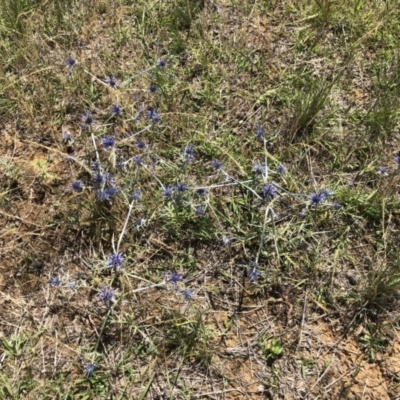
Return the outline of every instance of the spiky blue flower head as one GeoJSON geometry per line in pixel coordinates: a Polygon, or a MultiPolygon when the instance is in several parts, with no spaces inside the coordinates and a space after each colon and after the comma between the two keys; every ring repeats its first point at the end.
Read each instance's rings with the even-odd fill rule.
{"type": "Polygon", "coordinates": [[[173,273],[169,274],[169,278],[168,276],[170,282],[176,285],[179,282],[183,280],[183,275],[178,273],[173,273]]]}
{"type": "Polygon", "coordinates": [[[156,85],[155,84],[151,84],[149,88],[150,92],[155,93],[158,89],[156,85]]]}
{"type": "Polygon", "coordinates": [[[96,194],[99,201],[108,201],[110,200],[121,191],[121,190],[114,186],[112,186],[102,190],[98,190],[96,194]]]}
{"type": "Polygon", "coordinates": [[[114,88],[118,88],[118,85],[116,77],[112,75],[111,75],[107,78],[106,82],[110,87],[114,88]]]}
{"type": "Polygon", "coordinates": [[[341,208],[341,204],[338,202],[333,202],[331,205],[333,208],[337,210],[341,208]]]}
{"type": "Polygon", "coordinates": [[[93,122],[93,118],[90,112],[91,111],[87,111],[89,110],[85,111],[82,117],[82,120],[84,124],[90,126],[93,122]]]}
{"type": "Polygon", "coordinates": [[[258,163],[254,163],[253,166],[253,172],[257,175],[262,175],[266,173],[266,166],[264,164],[258,163]]]}
{"type": "Polygon", "coordinates": [[[102,202],[105,201],[109,200],[110,199],[108,194],[107,194],[106,190],[98,190],[96,194],[97,199],[102,202]]]}
{"type": "Polygon", "coordinates": [[[59,286],[60,284],[60,280],[58,276],[54,277],[52,277],[48,282],[52,287],[59,286]]]}
{"type": "Polygon", "coordinates": [[[121,271],[120,270],[124,262],[124,257],[122,253],[120,252],[116,253],[110,254],[106,264],[108,266],[106,267],[112,268],[117,271],[121,271]]]}
{"type": "Polygon", "coordinates": [[[247,276],[250,282],[254,283],[255,282],[261,277],[262,277],[262,273],[254,267],[247,269],[247,276]]]}
{"type": "Polygon", "coordinates": [[[258,138],[263,138],[265,134],[265,133],[260,123],[257,123],[255,133],[258,138]]]}
{"type": "Polygon", "coordinates": [[[311,203],[311,205],[316,205],[316,206],[322,203],[326,198],[324,194],[320,192],[316,192],[308,196],[311,203]]]}
{"type": "Polygon", "coordinates": [[[113,116],[118,116],[122,114],[122,107],[120,105],[116,104],[111,107],[111,112],[113,116]]]}
{"type": "Polygon", "coordinates": [[[180,182],[175,185],[175,189],[177,192],[181,192],[182,193],[187,191],[187,185],[184,183],[180,182]]]}
{"type": "Polygon", "coordinates": [[[114,186],[110,186],[105,190],[108,197],[110,199],[115,196],[120,192],[120,189],[114,186]]]}
{"type": "Polygon", "coordinates": [[[285,173],[286,169],[283,165],[280,165],[279,167],[278,165],[277,172],[281,174],[285,173]]]}
{"type": "Polygon", "coordinates": [[[387,173],[387,168],[383,167],[379,167],[378,169],[378,173],[381,175],[386,175],[387,173]]]}
{"type": "Polygon", "coordinates": [[[400,165],[400,152],[399,152],[395,155],[395,159],[398,165],[400,165]]]}
{"type": "Polygon", "coordinates": [[[66,64],[69,68],[73,68],[76,64],[76,59],[72,58],[73,57],[68,57],[66,60],[66,64]]]}
{"type": "Polygon", "coordinates": [[[325,196],[325,199],[329,198],[330,196],[334,195],[334,192],[328,189],[324,189],[319,192],[324,196],[325,196]]]}
{"type": "Polygon", "coordinates": [[[71,142],[72,142],[73,138],[73,136],[70,131],[65,131],[63,134],[63,141],[66,145],[67,144],[71,142]]]}
{"type": "Polygon", "coordinates": [[[207,194],[207,190],[204,188],[199,188],[196,190],[196,194],[201,197],[205,197],[207,194]]]}
{"type": "Polygon", "coordinates": [[[270,201],[274,199],[278,194],[277,189],[271,184],[265,184],[262,188],[262,197],[266,200],[270,201]]]}
{"type": "Polygon", "coordinates": [[[111,303],[113,303],[115,299],[115,292],[109,287],[103,287],[101,291],[99,293],[99,297],[109,308],[111,305],[111,303]]]}
{"type": "Polygon", "coordinates": [[[91,165],[91,169],[94,171],[100,171],[101,167],[101,165],[99,161],[94,161],[91,165]]]}
{"type": "Polygon", "coordinates": [[[194,161],[195,157],[194,153],[194,149],[192,145],[188,144],[185,148],[183,152],[183,155],[186,162],[190,162],[194,161]]]}
{"type": "Polygon", "coordinates": [[[80,192],[82,191],[84,186],[82,180],[75,180],[71,185],[71,190],[75,191],[76,192],[80,192]]]}
{"type": "Polygon", "coordinates": [[[204,208],[200,205],[199,205],[195,207],[195,215],[199,217],[203,217],[205,213],[204,208]]]}
{"type": "Polygon", "coordinates": [[[162,194],[164,198],[168,199],[172,199],[174,192],[174,188],[171,186],[167,186],[162,189],[162,194]]]}
{"type": "Polygon", "coordinates": [[[135,201],[140,201],[141,197],[141,193],[140,190],[136,189],[136,191],[135,189],[131,195],[131,199],[135,201]]]}
{"type": "Polygon", "coordinates": [[[212,160],[211,163],[212,167],[216,170],[220,170],[223,166],[223,163],[217,160],[212,160]]]}
{"type": "Polygon", "coordinates": [[[191,289],[187,288],[185,288],[182,292],[183,296],[186,301],[189,301],[193,299],[194,297],[194,293],[191,289]]]}
{"type": "Polygon", "coordinates": [[[106,178],[103,173],[97,172],[93,177],[93,183],[95,187],[101,187],[105,184],[106,180],[106,178]]]}
{"type": "Polygon", "coordinates": [[[139,156],[135,156],[132,158],[135,164],[139,166],[142,164],[142,158],[139,156]]]}
{"type": "Polygon", "coordinates": [[[97,368],[97,365],[93,363],[88,363],[85,365],[85,369],[84,374],[86,378],[92,377],[94,373],[97,368]]]}
{"type": "Polygon", "coordinates": [[[135,146],[141,149],[147,148],[146,147],[146,143],[142,140],[138,140],[135,144],[135,146]]]}
{"type": "Polygon", "coordinates": [[[106,136],[101,139],[101,143],[104,148],[109,151],[110,150],[114,147],[115,147],[116,141],[114,137],[106,136]]]}
{"type": "Polygon", "coordinates": [[[156,111],[153,107],[149,107],[147,111],[147,115],[150,120],[152,120],[153,123],[157,123],[160,122],[161,118],[161,117],[156,111]]]}
{"type": "Polygon", "coordinates": [[[160,67],[164,67],[168,64],[167,63],[164,59],[159,59],[157,62],[157,66],[160,67]]]}

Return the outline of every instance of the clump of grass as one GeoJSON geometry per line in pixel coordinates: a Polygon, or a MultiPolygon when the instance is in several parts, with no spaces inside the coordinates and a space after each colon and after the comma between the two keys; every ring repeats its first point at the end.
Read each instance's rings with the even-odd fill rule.
{"type": "Polygon", "coordinates": [[[205,317],[200,310],[192,309],[188,315],[183,315],[176,311],[168,312],[165,315],[165,322],[166,326],[165,333],[162,343],[165,351],[169,352],[176,349],[179,355],[185,359],[191,360],[193,362],[198,363],[205,367],[210,366],[213,354],[211,342],[214,335],[212,331],[205,322],[205,317]]]}
{"type": "Polygon", "coordinates": [[[360,304],[362,304],[365,309],[369,309],[384,308],[397,303],[400,298],[400,269],[397,263],[386,265],[385,264],[381,265],[379,263],[371,266],[371,269],[368,273],[364,289],[360,294],[360,304]]]}
{"type": "Polygon", "coordinates": [[[321,114],[326,106],[333,86],[333,82],[323,81],[309,81],[307,86],[297,92],[293,100],[293,116],[288,127],[288,134],[292,141],[298,138],[309,135],[313,130],[318,118],[321,114]]]}
{"type": "Polygon", "coordinates": [[[365,118],[365,122],[368,132],[372,137],[382,139],[386,141],[398,127],[399,120],[400,84],[398,83],[400,78],[400,64],[399,57],[396,53],[387,65],[379,65],[373,85],[373,90],[374,96],[373,103],[368,112],[365,118]]]}

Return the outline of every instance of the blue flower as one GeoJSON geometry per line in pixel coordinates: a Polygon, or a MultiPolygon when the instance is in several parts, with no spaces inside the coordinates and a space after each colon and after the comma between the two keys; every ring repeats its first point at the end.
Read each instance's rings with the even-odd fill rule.
{"type": "Polygon", "coordinates": [[[117,271],[119,271],[120,270],[122,266],[124,261],[124,257],[122,253],[118,252],[120,253],[114,253],[110,255],[106,263],[107,267],[112,268],[117,271]]]}
{"type": "Polygon", "coordinates": [[[111,112],[114,116],[118,116],[121,115],[122,111],[122,109],[120,105],[113,105],[111,108],[111,112]]]}
{"type": "Polygon", "coordinates": [[[282,165],[281,165],[277,168],[277,172],[281,174],[283,174],[286,170],[286,168],[282,165]]]}
{"type": "Polygon", "coordinates": [[[84,373],[86,378],[88,378],[92,376],[97,368],[97,365],[92,363],[87,363],[85,367],[85,373],[84,373]]]}
{"type": "Polygon", "coordinates": [[[99,172],[95,174],[93,178],[93,183],[96,187],[100,187],[105,183],[106,179],[104,175],[99,172]]]}
{"type": "Polygon", "coordinates": [[[55,276],[57,277],[53,277],[47,282],[53,287],[58,286],[60,285],[60,281],[59,277],[55,276]]]}
{"type": "Polygon", "coordinates": [[[77,180],[71,184],[71,189],[76,192],[81,192],[83,189],[83,184],[82,180],[77,180]]]}
{"type": "Polygon", "coordinates": [[[139,156],[135,156],[132,158],[136,165],[140,166],[142,163],[142,158],[139,156]]]}
{"type": "Polygon", "coordinates": [[[379,167],[378,169],[378,173],[381,175],[383,175],[387,174],[387,168],[383,167],[379,167]]]}
{"type": "Polygon", "coordinates": [[[333,202],[331,205],[333,208],[337,210],[341,208],[341,204],[338,202],[333,202]]]}
{"type": "Polygon", "coordinates": [[[120,189],[114,186],[111,186],[109,187],[105,190],[107,195],[109,199],[114,196],[118,194],[120,191],[120,189]]]}
{"type": "Polygon", "coordinates": [[[136,191],[135,189],[131,195],[131,199],[136,201],[140,201],[141,198],[141,194],[140,190],[136,189],[136,191]]]}
{"type": "Polygon", "coordinates": [[[107,201],[111,200],[112,197],[119,193],[120,190],[114,186],[112,186],[108,188],[103,190],[98,190],[97,193],[97,199],[100,201],[107,201]]]}
{"type": "Polygon", "coordinates": [[[211,163],[212,167],[216,170],[218,170],[222,168],[223,164],[223,163],[217,160],[212,160],[211,163]]]}
{"type": "Polygon", "coordinates": [[[175,186],[176,191],[179,192],[183,192],[187,191],[187,185],[184,183],[177,183],[175,186]]]}
{"type": "Polygon", "coordinates": [[[93,119],[91,114],[90,111],[85,111],[85,112],[82,117],[82,120],[85,125],[89,125],[89,126],[93,123],[93,119]]]}
{"type": "Polygon", "coordinates": [[[167,186],[162,189],[162,195],[167,199],[171,199],[173,196],[174,192],[174,188],[170,186],[167,186]]]}
{"type": "Polygon", "coordinates": [[[186,162],[190,162],[194,161],[195,158],[194,153],[194,148],[190,144],[186,146],[183,153],[184,158],[186,162]]]}
{"type": "Polygon", "coordinates": [[[100,300],[102,300],[109,308],[111,305],[111,303],[113,303],[115,299],[115,292],[109,287],[104,287],[99,293],[100,300]]]}
{"type": "Polygon", "coordinates": [[[266,173],[266,169],[267,169],[265,165],[263,164],[258,163],[254,163],[253,166],[253,172],[257,175],[262,175],[266,173]]]}
{"type": "Polygon", "coordinates": [[[100,171],[101,167],[101,165],[99,161],[94,161],[91,166],[91,169],[95,171],[100,171]]]}
{"type": "Polygon", "coordinates": [[[330,196],[334,195],[334,192],[328,189],[324,189],[320,191],[323,196],[325,196],[325,199],[329,198],[330,196]]]}
{"type": "Polygon", "coordinates": [[[157,63],[157,66],[160,67],[164,67],[168,64],[167,63],[165,60],[161,59],[159,59],[157,63]]]}
{"type": "Polygon", "coordinates": [[[107,190],[98,190],[96,194],[98,200],[101,201],[105,201],[109,200],[109,196],[106,191],[107,190]]]}
{"type": "Polygon", "coordinates": [[[324,202],[327,198],[334,194],[332,191],[325,189],[310,195],[308,197],[311,203],[311,206],[317,206],[324,202]]]}
{"type": "Polygon", "coordinates": [[[276,188],[271,184],[267,184],[262,187],[262,197],[267,200],[270,201],[276,197],[278,193],[276,188]]]}
{"type": "Polygon", "coordinates": [[[254,283],[255,282],[261,277],[262,277],[262,273],[254,267],[253,268],[249,268],[247,271],[247,276],[250,282],[254,283]]]}
{"type": "Polygon", "coordinates": [[[101,139],[102,146],[107,150],[110,150],[115,146],[116,142],[115,138],[108,136],[106,136],[101,139]]]}
{"type": "Polygon", "coordinates": [[[326,198],[324,194],[321,192],[317,192],[308,196],[311,203],[311,205],[318,205],[322,203],[326,198]]]}
{"type": "Polygon", "coordinates": [[[395,159],[398,165],[399,164],[400,166],[400,152],[399,152],[395,155],[395,159]]]}
{"type": "Polygon", "coordinates": [[[113,77],[112,75],[107,78],[106,83],[113,88],[117,88],[118,87],[117,80],[114,75],[113,77]]]}
{"type": "Polygon", "coordinates": [[[142,140],[138,140],[135,144],[135,146],[141,149],[144,149],[146,147],[146,143],[142,140]]]}
{"type": "Polygon", "coordinates": [[[70,131],[65,131],[63,134],[63,141],[66,145],[67,144],[73,140],[73,137],[70,131]]]}
{"type": "Polygon", "coordinates": [[[179,282],[183,280],[183,275],[178,273],[171,273],[169,276],[169,281],[174,284],[176,285],[179,282]]]}
{"type": "Polygon", "coordinates": [[[149,88],[150,92],[155,93],[157,90],[158,89],[156,85],[152,84],[151,84],[149,88]]]}
{"type": "Polygon", "coordinates": [[[186,288],[182,291],[183,297],[184,295],[185,300],[189,301],[193,299],[194,297],[194,292],[190,289],[186,288]]]}
{"type": "Polygon", "coordinates": [[[76,59],[72,58],[73,57],[68,57],[66,61],[66,65],[70,68],[73,68],[76,64],[76,59]]]}
{"type": "Polygon", "coordinates": [[[195,211],[196,216],[203,217],[205,213],[203,207],[201,205],[197,205],[199,206],[196,206],[195,211]]]}
{"type": "Polygon", "coordinates": [[[154,108],[150,107],[147,111],[147,114],[148,118],[152,120],[154,124],[160,122],[161,118],[159,114],[158,114],[154,108]]]}
{"type": "Polygon", "coordinates": [[[196,194],[200,196],[201,197],[205,197],[207,194],[207,190],[204,188],[199,188],[196,190],[196,194]]]}
{"type": "Polygon", "coordinates": [[[255,133],[258,138],[263,138],[265,134],[264,130],[262,128],[260,123],[259,122],[256,126],[256,128],[255,133]]]}

